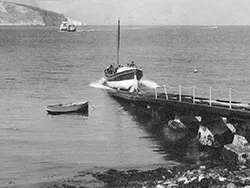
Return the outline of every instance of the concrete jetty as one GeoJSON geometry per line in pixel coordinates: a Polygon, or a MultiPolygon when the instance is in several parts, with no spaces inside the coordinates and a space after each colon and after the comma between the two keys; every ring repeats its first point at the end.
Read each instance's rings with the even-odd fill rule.
{"type": "Polygon", "coordinates": [[[244,126],[247,127],[247,131],[249,131],[248,127],[250,124],[250,103],[233,101],[231,95],[231,89],[229,89],[229,100],[221,99],[212,99],[212,93],[210,88],[209,91],[209,97],[196,97],[194,89],[192,95],[183,94],[179,85],[179,93],[168,93],[165,86],[162,86],[164,92],[158,92],[159,86],[152,91],[144,91],[139,88],[135,89],[133,92],[114,89],[107,90],[108,94],[116,99],[123,100],[135,106],[146,109],[150,109],[152,117],[157,117],[165,121],[169,115],[173,118],[168,123],[169,126],[175,126],[177,131],[179,127],[184,131],[185,131],[180,121],[181,117],[188,116],[190,120],[198,122],[199,126],[197,133],[197,138],[200,145],[212,147],[224,147],[223,153],[224,159],[228,159],[232,162],[230,157],[225,157],[234,154],[235,163],[245,161],[250,161],[250,147],[248,143],[239,141],[248,136],[243,135],[238,135],[237,129],[239,128],[238,121],[245,121],[244,126]],[[244,156],[244,160],[242,160],[242,156],[244,156]],[[236,124],[238,127],[235,127],[236,124]]]}
{"type": "Polygon", "coordinates": [[[196,97],[194,93],[192,95],[188,95],[182,94],[181,90],[176,94],[167,93],[163,85],[165,92],[157,92],[157,88],[152,92],[146,92],[139,90],[133,92],[118,90],[108,90],[108,93],[113,97],[122,99],[127,100],[131,102],[143,104],[147,106],[155,107],[170,108],[179,112],[183,114],[192,114],[196,116],[210,115],[211,116],[220,116],[228,118],[245,119],[250,119],[250,104],[236,101],[232,101],[230,95],[229,98],[231,100],[212,99],[211,95],[212,95],[210,90],[210,98],[200,97],[196,97]]]}

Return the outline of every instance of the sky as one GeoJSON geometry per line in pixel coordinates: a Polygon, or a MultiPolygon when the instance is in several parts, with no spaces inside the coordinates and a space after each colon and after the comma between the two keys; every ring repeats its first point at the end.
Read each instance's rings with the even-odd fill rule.
{"type": "Polygon", "coordinates": [[[80,21],[85,22],[89,25],[114,25],[117,23],[117,19],[120,18],[122,24],[127,25],[250,25],[250,0],[5,0],[8,1],[36,6],[45,9],[64,14],[66,17],[80,21]]]}

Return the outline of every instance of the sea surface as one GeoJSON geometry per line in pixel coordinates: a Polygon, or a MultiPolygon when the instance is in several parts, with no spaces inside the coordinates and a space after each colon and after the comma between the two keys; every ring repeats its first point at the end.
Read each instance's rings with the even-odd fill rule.
{"type": "MultiPolygon", "coordinates": [[[[174,134],[165,135],[155,125],[145,121],[138,113],[134,113],[129,110],[129,106],[125,106],[109,96],[105,90],[98,86],[102,81],[104,75],[103,71],[108,65],[116,62],[117,30],[116,26],[85,26],[72,33],[58,32],[58,28],[52,27],[0,27],[0,174],[0,186],[8,186],[26,183],[38,182],[59,177],[72,170],[85,169],[101,166],[110,167],[138,166],[159,164],[170,165],[178,163],[197,163],[199,159],[194,139],[189,139],[185,146],[178,142],[178,134],[174,142],[168,142],[174,134]],[[51,104],[86,101],[90,102],[88,115],[82,115],[78,114],[53,116],[46,113],[45,106],[51,104]],[[176,144],[174,148],[170,143],[176,144]]],[[[173,90],[179,85],[188,90],[195,85],[202,95],[208,95],[209,87],[213,87],[213,97],[228,98],[228,90],[232,87],[232,100],[250,102],[250,26],[220,26],[213,28],[205,26],[125,26],[121,25],[120,64],[126,64],[133,61],[144,70],[143,82],[151,89],[156,85],[166,85],[173,90]]]]}

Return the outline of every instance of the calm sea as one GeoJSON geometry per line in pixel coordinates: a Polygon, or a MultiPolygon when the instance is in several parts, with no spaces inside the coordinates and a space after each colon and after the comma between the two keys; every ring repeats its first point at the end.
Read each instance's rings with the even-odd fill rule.
{"type": "MultiPolygon", "coordinates": [[[[57,28],[33,27],[0,27],[0,152],[0,185],[11,185],[23,182],[34,182],[61,176],[64,173],[81,167],[82,170],[96,166],[110,167],[151,165],[155,164],[196,163],[198,154],[194,143],[191,139],[186,148],[176,142],[178,147],[173,148],[168,141],[168,136],[162,136],[161,130],[145,121],[139,121],[144,117],[139,117],[107,94],[105,90],[90,86],[97,85],[103,79],[103,69],[110,64],[116,62],[116,45],[117,35],[116,26],[86,26],[77,32],[71,33],[58,32],[57,28]],[[51,116],[46,113],[45,106],[49,104],[86,101],[90,101],[89,112],[88,116],[78,115],[67,115],[51,116]]],[[[205,26],[181,27],[153,26],[155,27],[139,26],[135,27],[121,26],[121,39],[120,60],[121,64],[126,64],[133,60],[138,65],[143,67],[144,73],[143,81],[148,84],[168,85],[172,87],[180,85],[187,88],[194,85],[207,94],[210,86],[219,93],[221,97],[228,98],[228,88],[233,88],[233,100],[250,101],[250,27],[236,26],[226,26],[215,28],[210,28],[205,26]],[[195,68],[198,72],[194,73],[195,68]]]]}

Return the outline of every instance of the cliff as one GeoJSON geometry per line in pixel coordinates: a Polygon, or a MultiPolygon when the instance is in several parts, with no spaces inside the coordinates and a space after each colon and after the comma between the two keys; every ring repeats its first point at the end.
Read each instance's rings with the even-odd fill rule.
{"type": "Polygon", "coordinates": [[[49,11],[34,7],[25,5],[7,2],[1,2],[0,0],[0,26],[3,25],[11,25],[16,26],[20,25],[30,26],[34,25],[41,26],[56,26],[60,25],[61,22],[66,19],[64,15],[49,11]]]}

